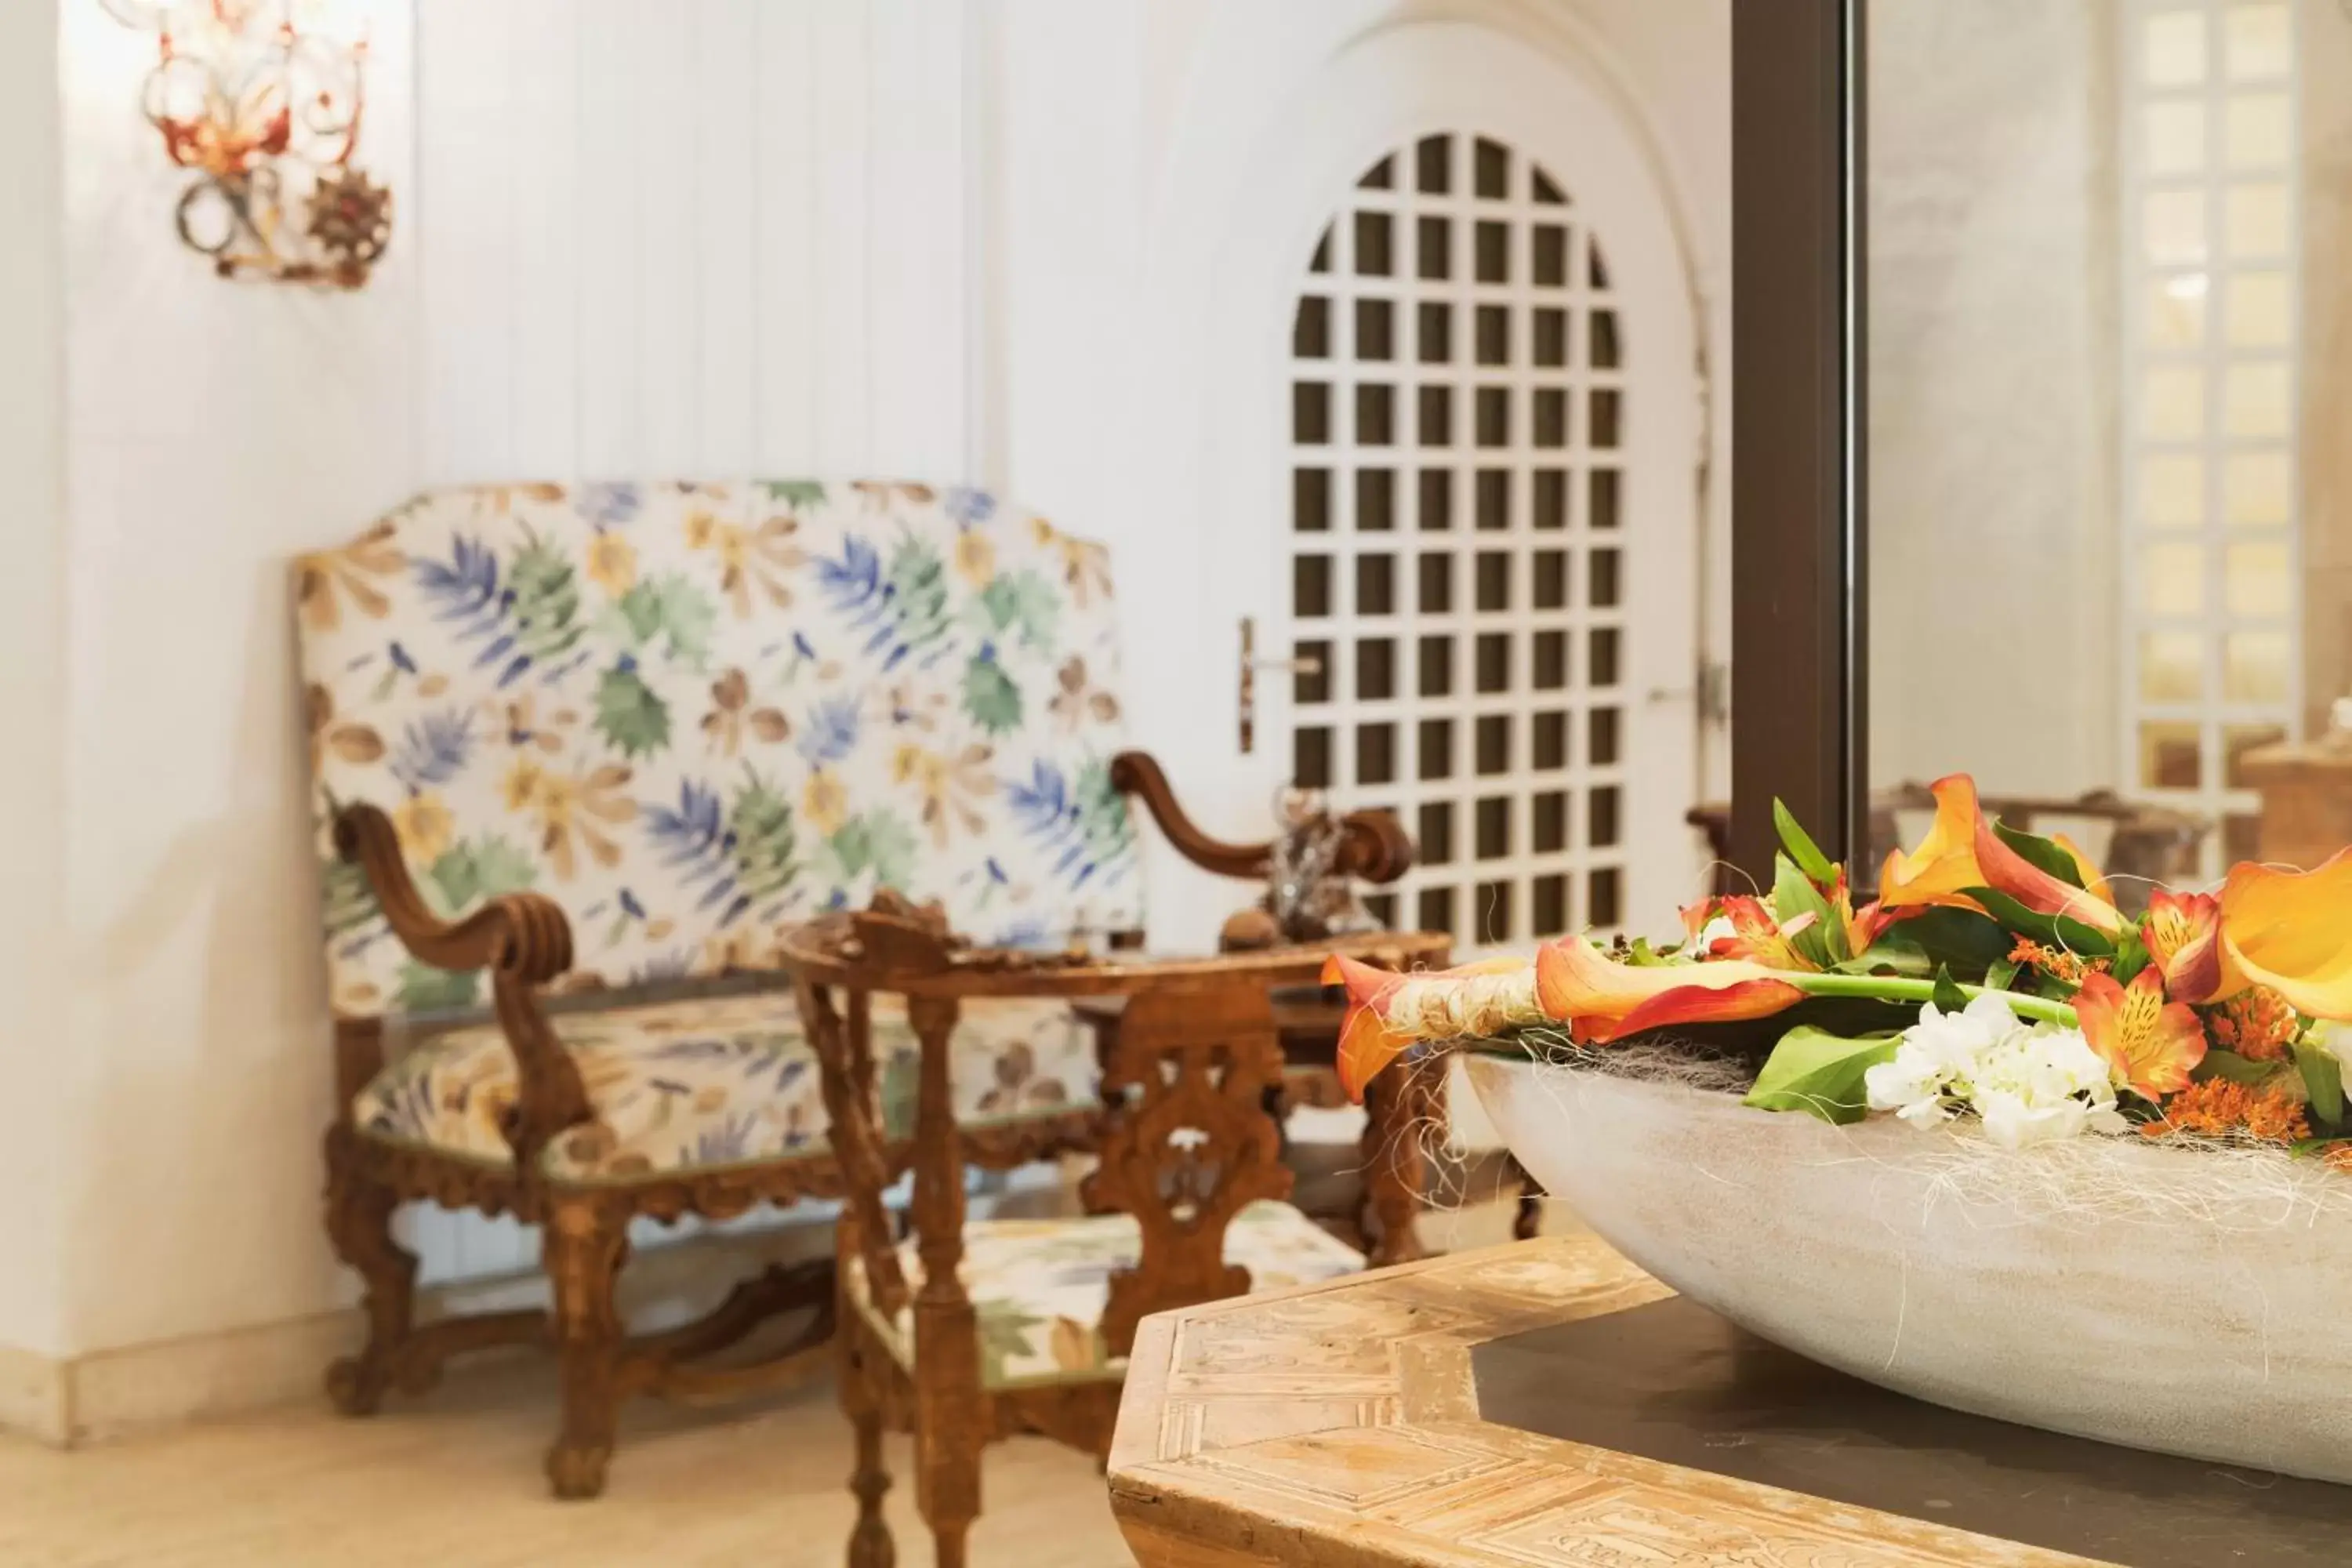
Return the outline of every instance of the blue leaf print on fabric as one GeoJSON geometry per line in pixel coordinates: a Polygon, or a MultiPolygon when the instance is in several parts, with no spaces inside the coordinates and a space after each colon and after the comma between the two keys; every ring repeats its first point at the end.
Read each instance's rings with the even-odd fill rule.
{"type": "Polygon", "coordinates": [[[597,482],[582,485],[574,494],[574,509],[585,519],[599,528],[619,526],[631,521],[642,508],[643,497],[637,485],[626,482],[597,482]]]}
{"type": "Polygon", "coordinates": [[[463,772],[471,752],[473,711],[466,709],[451,709],[439,713],[429,714],[408,724],[388,765],[393,774],[413,793],[446,784],[463,772]]]}
{"type": "Polygon", "coordinates": [[[468,535],[454,534],[450,557],[446,563],[421,556],[415,559],[415,577],[435,609],[435,619],[457,625],[460,638],[493,636],[498,630],[501,609],[499,566],[496,553],[468,535]]]}
{"type": "Polygon", "coordinates": [[[958,522],[969,526],[985,522],[993,515],[997,508],[995,498],[984,490],[961,487],[951,487],[943,493],[941,505],[949,516],[958,522]]]}
{"type": "Polygon", "coordinates": [[[1040,917],[1032,916],[1016,920],[999,929],[990,945],[1004,948],[1044,948],[1054,944],[1059,934],[1051,931],[1040,917]]]}
{"type": "Polygon", "coordinates": [[[734,895],[737,887],[732,858],[734,842],[720,798],[713,788],[689,779],[681,782],[676,807],[648,803],[642,812],[650,837],[667,867],[677,872],[679,881],[688,889],[704,889],[697,903],[698,910],[708,910],[734,895]]]}
{"type": "Polygon", "coordinates": [[[1126,876],[1132,830],[1099,763],[1087,765],[1075,787],[1053,761],[1038,758],[1027,781],[1015,777],[1003,781],[1003,795],[1018,825],[1051,857],[1051,871],[1075,891],[1109,867],[1106,881],[1116,881],[1126,876]]]}
{"type": "Polygon", "coordinates": [[[861,723],[860,702],[856,697],[838,697],[823,701],[814,706],[801,730],[796,749],[812,765],[822,766],[844,760],[856,749],[861,723]]]}

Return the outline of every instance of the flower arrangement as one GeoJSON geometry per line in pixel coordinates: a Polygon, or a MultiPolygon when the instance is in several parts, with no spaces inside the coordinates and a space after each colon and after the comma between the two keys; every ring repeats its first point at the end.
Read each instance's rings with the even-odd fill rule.
{"type": "Polygon", "coordinates": [[[1745,1104],[1845,1123],[1885,1113],[1922,1130],[1970,1121],[2005,1149],[2088,1134],[2286,1145],[2352,1172],[2343,1072],[2352,1058],[2352,849],[2308,873],[2240,863],[2216,893],[2155,890],[2144,914],[2126,915],[2103,876],[2065,837],[2040,837],[1985,817],[1972,779],[1956,774],[1934,784],[1935,822],[1919,847],[1887,858],[1873,900],[1857,904],[1850,879],[1776,802],[1782,848],[1769,893],[1706,899],[1682,910],[1685,939],[1669,947],[1569,937],[1537,952],[1434,973],[1395,974],[1335,957],[1324,975],[1350,993],[1338,1068],[1353,1094],[1403,1052],[1481,1038],[1597,1049],[1664,1030],[1697,1037],[1710,1026],[1772,1019],[1782,1026],[1756,1067],[1745,1104]]]}

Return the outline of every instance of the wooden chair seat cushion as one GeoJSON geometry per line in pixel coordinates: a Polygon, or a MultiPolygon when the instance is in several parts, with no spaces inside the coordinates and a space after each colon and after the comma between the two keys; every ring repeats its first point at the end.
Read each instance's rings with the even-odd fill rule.
{"type": "MultiPolygon", "coordinates": [[[[961,1278],[976,1311],[984,1386],[992,1391],[1123,1377],[1126,1359],[1110,1355],[1099,1329],[1113,1272],[1136,1267],[1141,1256],[1141,1230],[1132,1215],[1115,1214],[1075,1218],[974,1221],[965,1225],[961,1278]]],[[[1268,1290],[1323,1281],[1361,1270],[1366,1259],[1286,1202],[1260,1201],[1244,1207],[1227,1226],[1223,1259],[1250,1270],[1252,1290],[1268,1290]]],[[[905,1368],[914,1365],[912,1307],[885,1321],[869,1297],[863,1263],[853,1256],[845,1264],[845,1285],[851,1301],[905,1368]]],[[[911,1295],[923,1279],[916,1243],[910,1238],[897,1248],[911,1295]]]]}
{"type": "MultiPolygon", "coordinates": [[[[683,999],[606,1010],[557,1013],[550,1021],[580,1066],[595,1118],[553,1139],[544,1156],[546,1173],[567,1183],[622,1183],[689,1170],[806,1157],[826,1149],[826,1125],[817,1067],[791,996],[772,993],[683,999]]],[[[353,1120],[368,1136],[499,1165],[512,1159],[502,1128],[519,1090],[515,1060],[498,1025],[490,1021],[428,1036],[398,1057],[356,1097],[353,1120]]],[[[970,1126],[1064,1112],[1093,1100],[1098,1076],[1092,1037],[1063,1002],[1007,1000],[967,1003],[955,1041],[958,1115],[970,1126]]],[[[919,1045],[892,998],[876,997],[874,1031],[879,1116],[887,1136],[908,1136],[913,1126],[919,1045]]]]}

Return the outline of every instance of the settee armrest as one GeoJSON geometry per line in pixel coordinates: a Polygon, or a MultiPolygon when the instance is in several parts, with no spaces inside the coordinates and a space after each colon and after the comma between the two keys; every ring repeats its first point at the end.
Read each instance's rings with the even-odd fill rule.
{"type": "MultiPolygon", "coordinates": [[[[1199,828],[1179,803],[1162,768],[1149,753],[1130,750],[1118,754],[1111,762],[1111,783],[1120,793],[1139,798],[1164,836],[1188,861],[1215,874],[1245,879],[1263,878],[1272,867],[1273,842],[1235,843],[1216,839],[1199,828]]],[[[1342,817],[1343,837],[1336,871],[1377,884],[1391,883],[1411,868],[1415,854],[1413,843],[1391,812],[1359,812],[1342,817]]]]}
{"type": "Polygon", "coordinates": [[[556,902],[538,893],[516,892],[496,896],[459,920],[445,921],[429,908],[410,874],[390,817],[374,805],[358,804],[341,808],[333,821],[337,853],[362,870],[394,936],[409,952],[425,964],[450,971],[487,970],[491,973],[495,1011],[517,1063],[520,1089],[515,1114],[506,1131],[521,1170],[533,1171],[545,1143],[564,1129],[591,1119],[592,1110],[576,1065],[549,1025],[537,995],[538,988],[569,970],[573,949],[568,919],[556,902]]]}

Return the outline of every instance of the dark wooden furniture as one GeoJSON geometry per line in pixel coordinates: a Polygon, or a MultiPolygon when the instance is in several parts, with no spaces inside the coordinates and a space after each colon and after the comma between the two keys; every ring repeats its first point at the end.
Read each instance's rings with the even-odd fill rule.
{"type": "Polygon", "coordinates": [[[886,1425],[914,1434],[917,1503],[933,1533],[940,1568],[961,1568],[969,1529],[981,1510],[981,1455],[991,1440],[1034,1431],[1098,1454],[1107,1452],[1118,1398],[1118,1373],[1016,1387],[986,1377],[974,1281],[965,1279],[967,1137],[953,1115],[949,1046],[960,1005],[971,998],[1006,995],[1124,996],[1115,1053],[1105,1073],[1098,1168],[1084,1184],[1088,1208],[1133,1215],[1140,1239],[1132,1265],[1110,1274],[1098,1327],[1111,1358],[1123,1357],[1144,1315],[1249,1290],[1250,1275],[1227,1261],[1227,1226],[1247,1204],[1286,1196],[1291,1185],[1265,1100],[1281,1073],[1281,1048],[1269,990],[1313,981],[1330,950],[1391,965],[1406,959],[1412,942],[1374,933],[1326,945],[1196,959],[973,950],[961,945],[937,914],[883,899],[871,910],[811,926],[787,938],[782,960],[796,975],[807,1034],[817,1052],[847,1200],[839,1226],[841,1398],[856,1429],[857,1520],[847,1554],[853,1568],[882,1568],[895,1560],[880,1502],[889,1485],[879,1442],[886,1425]],[[888,1146],[875,1121],[870,1001],[877,991],[902,995],[922,1046],[917,1131],[911,1148],[888,1146]],[[911,1166],[913,1253],[902,1258],[883,1194],[911,1166]]]}
{"type": "Polygon", "coordinates": [[[1142,1568],[1590,1567],[1599,1563],[1735,1568],[1832,1563],[1858,1568],[2084,1568],[2101,1561],[2163,1568],[2235,1563],[2336,1564],[2352,1516],[2352,1489],[2259,1475],[2024,1428],[1919,1403],[1832,1372],[1750,1336],[1669,1290],[1591,1236],[1522,1243],[1147,1320],[1138,1333],[1108,1472],[1113,1507],[1142,1568]]]}
{"type": "MultiPolygon", "coordinates": [[[[372,1415],[390,1393],[429,1389],[450,1356],[507,1343],[551,1344],[562,1361],[563,1418],[545,1467],[557,1497],[590,1498],[603,1491],[623,1399],[646,1394],[700,1403],[741,1397],[798,1379],[832,1331],[835,1289],[830,1264],[770,1271],[740,1287],[705,1320],[658,1334],[630,1336],[615,1305],[616,1280],[629,1256],[628,1227],[635,1219],[730,1218],[760,1205],[841,1196],[850,1190],[837,1146],[793,1158],[655,1173],[644,1181],[571,1185],[550,1178],[541,1161],[551,1142],[594,1115],[578,1064],[550,1023],[545,994],[572,970],[572,930],[562,906],[533,891],[500,894],[453,921],[436,917],[417,887],[393,826],[383,811],[362,804],[337,814],[335,847],[363,877],[397,941],[424,965],[490,974],[495,1014],[518,1068],[519,1095],[503,1120],[512,1163],[486,1164],[371,1136],[352,1120],[353,1100],[386,1065],[384,1017],[336,1019],[337,1115],[326,1136],[326,1227],[339,1258],[362,1276],[367,1339],[361,1351],[331,1367],[327,1389],[342,1413],[372,1415]],[[540,1225],[552,1309],[415,1321],[416,1258],[394,1235],[397,1209],[417,1200],[540,1225]],[[760,1363],[719,1368],[706,1358],[736,1346],[770,1317],[798,1309],[813,1314],[806,1330],[760,1363]]],[[[1202,868],[1244,879],[1265,874],[1271,846],[1216,840],[1185,816],[1159,765],[1141,752],[1113,759],[1114,786],[1142,803],[1181,855],[1202,868]]],[[[1097,1145],[1103,1110],[1080,1104],[1061,1113],[971,1131],[950,1142],[961,1160],[1000,1170],[1097,1145]]],[[[1412,844],[1390,815],[1368,813],[1347,818],[1346,874],[1391,881],[1411,865],[1412,844]]],[[[1313,963],[1297,954],[1265,966],[1267,982],[1311,978],[1313,963]]],[[[908,1155],[902,1137],[880,1157],[903,1166],[908,1155]]]]}

